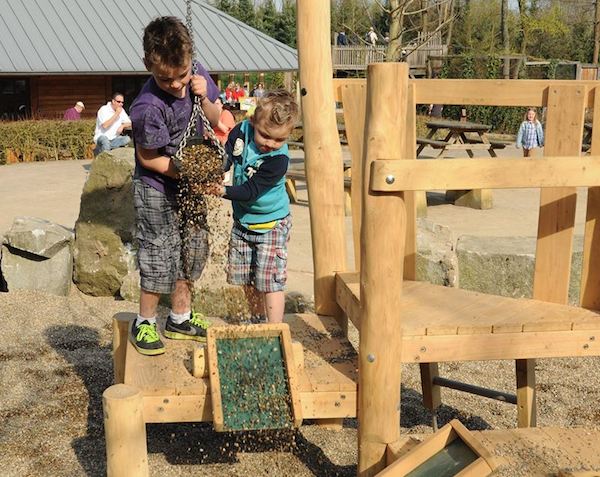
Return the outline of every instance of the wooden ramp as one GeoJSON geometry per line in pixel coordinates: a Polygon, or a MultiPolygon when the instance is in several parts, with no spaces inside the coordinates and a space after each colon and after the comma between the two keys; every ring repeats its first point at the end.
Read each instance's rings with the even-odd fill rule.
{"type": "MultiPolygon", "coordinates": [[[[170,422],[191,422],[212,421],[212,412],[209,377],[193,377],[192,358],[194,352],[201,344],[189,341],[164,340],[167,350],[165,354],[157,356],[144,356],[137,352],[127,338],[129,322],[136,317],[134,313],[120,313],[114,316],[114,353],[115,381],[132,386],[140,390],[143,396],[144,419],[145,423],[170,422]]],[[[297,362],[302,415],[303,419],[336,419],[356,416],[357,355],[349,342],[344,337],[335,319],[311,314],[291,314],[285,316],[285,322],[289,323],[292,339],[301,343],[303,348],[303,362],[297,362]]],[[[220,319],[210,319],[214,324],[225,325],[220,319]]],[[[164,319],[159,325],[159,329],[164,328],[164,319]]]]}
{"type": "MultiPolygon", "coordinates": [[[[470,431],[494,458],[497,468],[492,475],[507,476],[549,477],[554,476],[600,476],[600,429],[593,430],[578,428],[566,429],[550,427],[546,428],[535,428],[504,430],[470,431]]],[[[387,456],[388,464],[403,456],[419,443],[428,437],[426,434],[416,436],[407,436],[400,441],[389,446],[387,456]]]]}
{"type": "MultiPolygon", "coordinates": [[[[590,356],[600,356],[600,314],[578,307],[528,299],[517,299],[492,295],[416,281],[404,280],[402,291],[402,299],[398,315],[402,320],[402,362],[426,363],[431,362],[478,360],[590,356]]],[[[336,295],[339,304],[360,331],[360,289],[358,273],[343,273],[336,276],[336,295]]]]}

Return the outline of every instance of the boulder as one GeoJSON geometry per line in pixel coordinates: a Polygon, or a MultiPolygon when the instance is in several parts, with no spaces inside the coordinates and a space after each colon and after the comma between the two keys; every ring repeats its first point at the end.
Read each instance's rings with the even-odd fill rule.
{"type": "Polygon", "coordinates": [[[75,226],[74,261],[74,282],[80,290],[87,294],[95,296],[112,296],[119,292],[123,279],[135,266],[133,241],[135,226],[131,178],[134,170],[134,157],[132,148],[120,148],[101,154],[93,161],[89,175],[82,192],[79,217],[75,226]]]}
{"type": "Polygon", "coordinates": [[[57,295],[66,296],[69,292],[72,280],[73,260],[72,248],[73,232],[66,228],[43,219],[31,217],[16,217],[11,228],[3,239],[0,267],[1,271],[0,287],[9,291],[19,289],[38,290],[57,295]]]}
{"type": "Polygon", "coordinates": [[[458,268],[458,263],[456,257],[454,241],[452,234],[449,228],[435,223],[427,219],[420,219],[417,219],[417,245],[416,268],[416,276],[417,280],[426,281],[435,284],[453,287],[457,286],[458,268]]]}

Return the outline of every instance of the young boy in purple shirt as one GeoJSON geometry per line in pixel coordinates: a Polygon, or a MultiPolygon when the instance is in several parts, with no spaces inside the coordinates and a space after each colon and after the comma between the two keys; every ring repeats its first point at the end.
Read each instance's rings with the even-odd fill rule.
{"type": "MultiPolygon", "coordinates": [[[[190,91],[200,98],[203,111],[211,124],[216,125],[219,119],[219,109],[214,103],[219,94],[219,90],[204,68],[197,63],[197,75],[192,75],[192,42],[187,28],[176,17],[160,17],[148,24],[144,31],[143,41],[145,66],[152,76],[146,83],[130,108],[135,149],[136,167],[133,181],[137,231],[141,291],[139,313],[131,328],[130,339],[139,352],[146,355],[164,354],[165,349],[156,328],[156,316],[160,294],[171,293],[171,309],[165,328],[165,336],[174,339],[204,340],[209,323],[200,316],[191,316],[191,287],[203,270],[208,254],[208,241],[207,230],[196,229],[190,240],[188,265],[191,265],[191,277],[185,277],[182,261],[182,241],[178,221],[176,197],[178,182],[178,171],[172,159],[189,123],[193,106],[190,91]]],[[[203,125],[199,120],[199,135],[203,125]]]]}

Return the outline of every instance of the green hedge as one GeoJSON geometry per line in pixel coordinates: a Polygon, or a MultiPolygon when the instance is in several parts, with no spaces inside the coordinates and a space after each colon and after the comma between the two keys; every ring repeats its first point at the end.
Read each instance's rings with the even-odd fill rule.
{"type": "Polygon", "coordinates": [[[89,147],[93,142],[93,136],[95,125],[95,120],[66,121],[58,120],[27,120],[11,122],[0,122],[0,164],[5,164],[10,156],[14,161],[15,157],[20,161],[43,161],[68,160],[89,158],[89,147]]]}

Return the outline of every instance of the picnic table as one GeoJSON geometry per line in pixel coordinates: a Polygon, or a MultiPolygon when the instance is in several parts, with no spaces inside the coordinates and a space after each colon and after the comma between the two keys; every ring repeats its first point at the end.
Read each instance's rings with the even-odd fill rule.
{"type": "MultiPolygon", "coordinates": [[[[417,138],[418,147],[417,157],[427,145],[440,150],[436,158],[444,157],[448,151],[464,151],[473,159],[473,150],[485,150],[493,157],[497,157],[494,149],[505,148],[508,142],[490,140],[487,135],[492,126],[489,125],[465,121],[457,121],[445,119],[436,119],[426,122],[429,132],[426,138],[417,138]],[[447,130],[444,139],[433,139],[438,130],[447,130]]],[[[456,205],[469,207],[477,209],[491,209],[493,203],[491,190],[480,189],[476,190],[446,191],[446,199],[452,202],[456,205]]]]}
{"type": "Polygon", "coordinates": [[[429,130],[428,135],[424,138],[417,138],[418,147],[417,157],[427,145],[440,150],[435,158],[443,157],[449,151],[459,150],[466,151],[469,157],[474,157],[473,150],[484,150],[488,152],[490,156],[497,157],[495,149],[503,148],[508,144],[503,141],[490,140],[487,134],[491,127],[490,125],[483,124],[465,121],[459,121],[444,119],[429,120],[426,125],[429,130]],[[433,139],[439,129],[447,131],[444,139],[433,139]]]}

